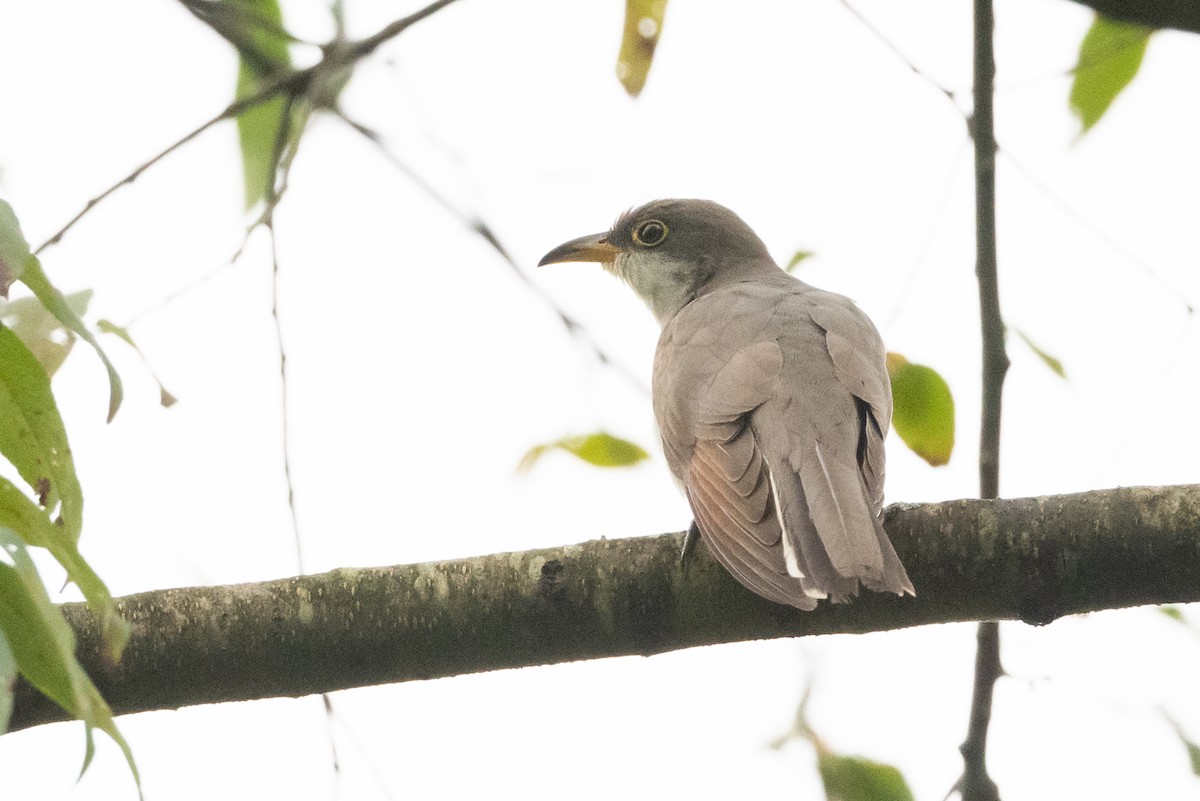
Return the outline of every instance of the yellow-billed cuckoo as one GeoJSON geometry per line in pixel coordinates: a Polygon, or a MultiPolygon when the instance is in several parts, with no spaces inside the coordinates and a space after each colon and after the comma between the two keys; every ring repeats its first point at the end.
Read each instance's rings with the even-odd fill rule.
{"type": "Polygon", "coordinates": [[[662,327],[653,369],[653,404],[668,465],[686,492],[702,540],[720,563],[743,585],[770,600],[810,610],[821,597],[843,602],[857,593],[860,582],[871,590],[914,594],[914,589],[883,528],[884,439],[891,422],[892,400],[882,341],[874,325],[850,299],[802,283],[778,267],[757,235],[732,211],[707,200],[658,200],[623,214],[608,232],[574,239],[548,252],[539,265],[563,262],[597,262],[627,282],[648,305],[662,327]]]}

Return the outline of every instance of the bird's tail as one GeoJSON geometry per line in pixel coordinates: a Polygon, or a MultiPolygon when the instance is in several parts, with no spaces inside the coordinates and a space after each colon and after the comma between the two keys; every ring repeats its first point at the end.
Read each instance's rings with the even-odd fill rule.
{"type": "Polygon", "coordinates": [[[796,470],[786,460],[781,464],[770,464],[777,511],[784,531],[784,549],[790,574],[801,576],[807,588],[826,594],[834,601],[845,601],[857,594],[860,583],[873,591],[915,594],[912,584],[867,496],[865,484],[856,464],[829,458],[817,442],[796,470]]]}

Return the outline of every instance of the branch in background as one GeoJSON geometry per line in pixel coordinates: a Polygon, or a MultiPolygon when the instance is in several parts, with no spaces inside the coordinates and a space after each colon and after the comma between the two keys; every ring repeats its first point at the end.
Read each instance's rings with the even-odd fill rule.
{"type": "Polygon", "coordinates": [[[999,497],[999,465],[1002,389],[1009,362],[1005,347],[1005,328],[1000,309],[997,270],[995,188],[997,147],[994,134],[993,97],[995,65],[992,44],[993,29],[992,0],[974,0],[975,14],[974,96],[975,106],[970,126],[975,149],[976,271],[979,294],[982,343],[982,399],[980,445],[980,497],[986,499],[999,497]]]}
{"type": "Polygon", "coordinates": [[[1157,28],[1165,28],[1200,33],[1200,4],[1190,0],[1074,0],[1079,4],[1084,5],[1112,19],[1157,28]]]}
{"type": "Polygon", "coordinates": [[[998,788],[986,771],[986,747],[995,683],[1003,673],[999,657],[999,624],[994,621],[986,621],[979,624],[977,631],[977,644],[972,703],[967,736],[960,748],[965,768],[957,788],[965,801],[973,799],[988,799],[999,800],[998,788]]]}
{"type": "Polygon", "coordinates": [[[446,212],[487,243],[532,294],[547,305],[559,319],[570,335],[585,345],[600,363],[616,371],[630,384],[648,395],[649,391],[644,382],[609,355],[580,322],[563,309],[551,295],[529,278],[501,242],[491,227],[478,215],[465,212],[459,209],[411,167],[391,151],[376,132],[338,113],[337,117],[378,149],[387,160],[404,174],[446,212]]]}
{"type": "MultiPolygon", "coordinates": [[[[100,654],[97,622],[80,603],[63,607],[78,636],[80,660],[118,714],[224,701],[306,695],[360,686],[623,655],[649,655],[696,646],[766,638],[886,630],[941,622],[1010,619],[1042,625],[1064,615],[1105,609],[1200,600],[1200,485],[1162,488],[1126,488],[1043,498],[894,505],[887,510],[886,526],[921,595],[915,598],[867,593],[851,604],[822,606],[809,614],[771,603],[745,590],[705,553],[697,553],[685,575],[677,567],[682,534],[599,541],[544,550],[389,568],[353,569],[254,584],[155,591],[116,601],[134,631],[120,666],[106,665],[100,654]]],[[[17,690],[11,728],[18,729],[65,718],[63,711],[22,683],[17,690]]]]}
{"type": "Polygon", "coordinates": [[[276,62],[271,54],[258,45],[257,33],[262,33],[272,38],[282,39],[292,43],[304,43],[296,37],[290,34],[280,23],[245,3],[229,2],[225,0],[179,0],[185,9],[223,38],[237,50],[241,58],[252,66],[259,75],[277,74],[288,65],[276,62]]]}
{"type": "Polygon", "coordinates": [[[903,62],[913,74],[924,81],[946,98],[954,107],[956,111],[962,114],[962,110],[958,105],[956,92],[942,85],[930,75],[915,64],[897,45],[860,11],[847,0],[840,0],[841,4],[879,41],[903,62]]]}
{"type": "MultiPolygon", "coordinates": [[[[997,152],[1002,156],[1026,178],[1034,189],[1040,192],[1062,212],[1067,219],[1076,224],[1136,270],[1158,285],[1171,300],[1181,304],[1188,315],[1192,315],[1196,307],[1181,289],[1163,276],[1160,270],[1109,235],[1102,226],[1087,219],[1052,189],[1048,183],[1039,177],[1007,148],[1000,146],[999,141],[993,136],[997,152]]],[[[877,27],[847,0],[841,0],[842,4],[876,39],[901,60],[913,74],[950,101],[955,111],[967,121],[969,135],[971,119],[957,103],[958,93],[940,84],[930,75],[923,70],[877,27]]],[[[1067,71],[1067,75],[1074,72],[1078,66],[1067,71]]]]}
{"type": "Polygon", "coordinates": [[[1008,149],[999,147],[998,152],[1011,166],[1021,173],[1029,184],[1060,210],[1063,216],[1126,262],[1136,272],[1140,273],[1149,281],[1157,285],[1167,299],[1180,305],[1187,316],[1195,315],[1196,307],[1184,290],[1163,275],[1159,269],[1119,242],[1102,226],[1084,217],[1008,149]]]}
{"type": "Polygon", "coordinates": [[[312,67],[289,75],[273,83],[258,93],[232,103],[216,115],[137,167],[130,173],[87,202],[82,210],[34,251],[35,255],[58,243],[66,233],[97,205],[123,186],[131,184],[147,170],[172,153],[221,121],[233,118],[286,92],[298,91],[311,77],[312,67]]]}
{"type": "MultiPolygon", "coordinates": [[[[979,293],[982,348],[982,391],[979,468],[981,499],[999,498],[1000,433],[1003,385],[1009,362],[1005,347],[1005,329],[1000,310],[997,269],[995,194],[996,151],[993,110],[995,65],[994,54],[994,25],[992,0],[974,0],[973,111],[969,125],[975,153],[976,247],[976,273],[979,293]]],[[[986,748],[995,682],[1001,674],[999,623],[986,620],[979,625],[973,691],[967,736],[960,748],[964,762],[963,773],[957,785],[964,801],[999,801],[998,789],[988,774],[986,763],[986,748]]]]}
{"type": "Polygon", "coordinates": [[[35,255],[60,241],[66,233],[97,205],[124,185],[131,184],[148,169],[219,122],[230,119],[283,95],[288,95],[294,98],[301,96],[314,81],[325,75],[336,74],[355,62],[371,54],[381,45],[398,35],[412,25],[426,18],[456,0],[439,0],[410,15],[394,21],[375,34],[362,40],[325,49],[323,57],[318,63],[308,68],[288,73],[256,93],[232,103],[215,116],[136,168],[129,174],[89,201],[80,212],[34,251],[35,255]]]}
{"type": "MultiPolygon", "coordinates": [[[[302,575],[305,571],[304,551],[296,505],[291,452],[290,386],[280,309],[280,265],[277,235],[275,227],[275,214],[288,188],[291,172],[301,139],[302,130],[310,118],[309,112],[293,116],[296,97],[289,97],[283,108],[270,163],[279,167],[271,173],[265,199],[265,207],[261,218],[250,227],[246,238],[260,224],[268,231],[271,259],[271,314],[276,340],[280,379],[281,458],[296,559],[297,571],[302,575]],[[293,124],[297,129],[293,137],[293,124]]],[[[332,769],[337,781],[341,779],[341,762],[334,730],[334,708],[329,693],[322,693],[325,725],[330,747],[332,769]]]]}

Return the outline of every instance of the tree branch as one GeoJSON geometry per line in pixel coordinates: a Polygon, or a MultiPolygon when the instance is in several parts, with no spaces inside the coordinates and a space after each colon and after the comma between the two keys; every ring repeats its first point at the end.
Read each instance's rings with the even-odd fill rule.
{"type": "MultiPolygon", "coordinates": [[[[1000,439],[1003,386],[1009,363],[1005,342],[1005,328],[1000,309],[998,283],[995,187],[996,169],[996,145],[993,108],[995,67],[993,0],[974,0],[973,94],[974,106],[969,125],[974,146],[976,269],[980,307],[982,358],[982,378],[979,468],[981,499],[999,498],[1000,439]]],[[[967,735],[960,748],[965,766],[957,786],[964,801],[999,801],[998,790],[986,768],[986,748],[995,682],[1001,674],[999,624],[995,621],[979,623],[973,690],[967,735]]]]}
{"type": "Polygon", "coordinates": [[[1200,33],[1200,4],[1192,0],[1074,0],[1079,4],[1087,6],[1104,15],[1113,19],[1144,25],[1154,28],[1167,28],[1200,33]]]}
{"type": "MultiPolygon", "coordinates": [[[[387,568],[350,569],[254,584],[162,590],[118,599],[118,607],[132,625],[133,634],[120,667],[103,663],[97,622],[81,603],[62,607],[77,634],[79,658],[117,714],[225,701],[305,695],[360,686],[623,655],[646,655],[716,643],[843,632],[869,632],[942,622],[1011,619],[1044,625],[1060,616],[1110,608],[1200,600],[1200,485],[1159,488],[1128,488],[1040,498],[890,506],[885,524],[920,593],[915,599],[867,593],[849,605],[824,605],[809,614],[768,602],[745,590],[704,553],[696,555],[685,576],[676,565],[682,534],[598,541],[552,549],[387,568]]],[[[67,718],[54,704],[20,682],[10,727],[14,730],[67,718]]]]}
{"type": "Polygon", "coordinates": [[[995,67],[993,48],[993,29],[992,0],[975,0],[975,31],[973,88],[974,109],[970,119],[970,129],[975,151],[976,271],[980,308],[982,355],[982,393],[979,464],[981,498],[989,499],[999,497],[999,467],[1002,393],[1009,362],[1005,345],[1005,327],[1000,308],[997,261],[996,206],[996,144],[994,128],[993,103],[995,67]]]}
{"type": "Polygon", "coordinates": [[[992,709],[995,684],[1001,675],[999,624],[995,621],[983,621],[978,626],[974,681],[967,736],[959,748],[963,757],[964,769],[957,786],[963,801],[999,801],[999,790],[986,769],[986,749],[992,709]]]}
{"type": "Polygon", "coordinates": [[[456,0],[436,0],[424,8],[392,22],[373,35],[351,43],[335,42],[324,48],[322,59],[311,67],[286,73],[257,92],[232,103],[216,115],[137,167],[130,173],[87,202],[82,210],[34,251],[35,255],[58,243],[66,233],[97,205],[123,186],[131,184],[152,166],[221,121],[234,118],[251,109],[285,95],[294,98],[303,95],[318,76],[333,74],[374,53],[380,46],[414,25],[447,6],[456,0]]]}

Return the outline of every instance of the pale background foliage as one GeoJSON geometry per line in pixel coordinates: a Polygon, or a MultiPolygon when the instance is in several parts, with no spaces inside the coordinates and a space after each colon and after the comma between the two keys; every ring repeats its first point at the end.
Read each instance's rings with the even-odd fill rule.
{"type": "MultiPolygon", "coordinates": [[[[951,466],[933,471],[892,439],[887,497],[914,502],[974,494],[979,373],[969,148],[963,117],[837,3],[674,2],[645,93],[632,103],[613,77],[622,3],[462,2],[409,30],[359,69],[342,106],[461,208],[485,218],[531,276],[635,374],[648,377],[656,326],[629,291],[589,265],[533,270],[539,255],[564,239],[604,228],[623,208],[660,196],[709,196],[739,211],[784,262],[798,248],[816,251],[800,277],[853,297],[878,321],[890,348],[940,370],[956,392],[960,441],[951,466]]],[[[681,529],[691,519],[657,452],[648,397],[591,357],[492,252],[341,123],[325,118],[306,137],[278,218],[283,333],[291,378],[294,476],[307,569],[410,562],[681,529]],[[531,444],[602,427],[646,445],[656,458],[635,470],[602,472],[555,453],[523,477],[513,467],[531,444]]],[[[1200,110],[1193,100],[1200,45],[1188,34],[1156,34],[1139,77],[1095,130],[1079,143],[1066,104],[1069,69],[1091,14],[1057,0],[1004,0],[997,7],[1000,273],[1006,319],[1065,362],[1070,381],[1059,381],[1015,337],[1006,395],[1002,493],[1011,496],[1197,481],[1195,405],[1200,337],[1184,303],[1200,301],[1195,228],[1200,211],[1200,110]]],[[[808,746],[766,747],[788,727],[808,676],[815,676],[812,722],[835,747],[900,766],[920,799],[940,799],[958,774],[975,630],[966,624],[868,636],[760,643],[350,691],[334,696],[343,799],[428,795],[813,797],[820,792],[808,746]]],[[[89,353],[73,354],[55,381],[87,499],[84,551],[117,594],[189,584],[264,580],[296,571],[281,465],[278,366],[270,310],[270,259],[260,232],[238,264],[131,329],[180,404],[159,410],[156,389],[129,351],[109,344],[127,383],[126,408],[106,427],[104,373],[89,353]]],[[[39,243],[104,187],[230,102],[237,64],[230,48],[173,3],[94,4],[76,0],[10,9],[0,34],[7,114],[0,132],[0,189],[39,243]]],[[[1006,799],[1186,797],[1197,791],[1182,747],[1156,710],[1161,704],[1200,737],[1194,689],[1200,641],[1161,615],[1141,610],[1060,621],[1042,630],[1007,625],[992,739],[991,767],[1006,799]]],[[[230,124],[209,133],[100,207],[42,260],[58,287],[96,289],[91,313],[120,322],[229,260],[244,232],[236,134],[230,124]]],[[[302,698],[124,717],[149,798],[334,797],[335,780],[320,701],[302,698]]],[[[0,739],[6,798],[132,798],[127,768],[109,742],[77,788],[80,724],[57,724],[0,739]]],[[[950,0],[870,1],[859,6],[921,68],[969,102],[970,7],[950,0]]],[[[350,5],[351,36],[365,35],[417,6],[390,3],[350,5]]],[[[288,3],[284,17],[296,34],[319,41],[331,33],[322,4],[288,3]]]]}

